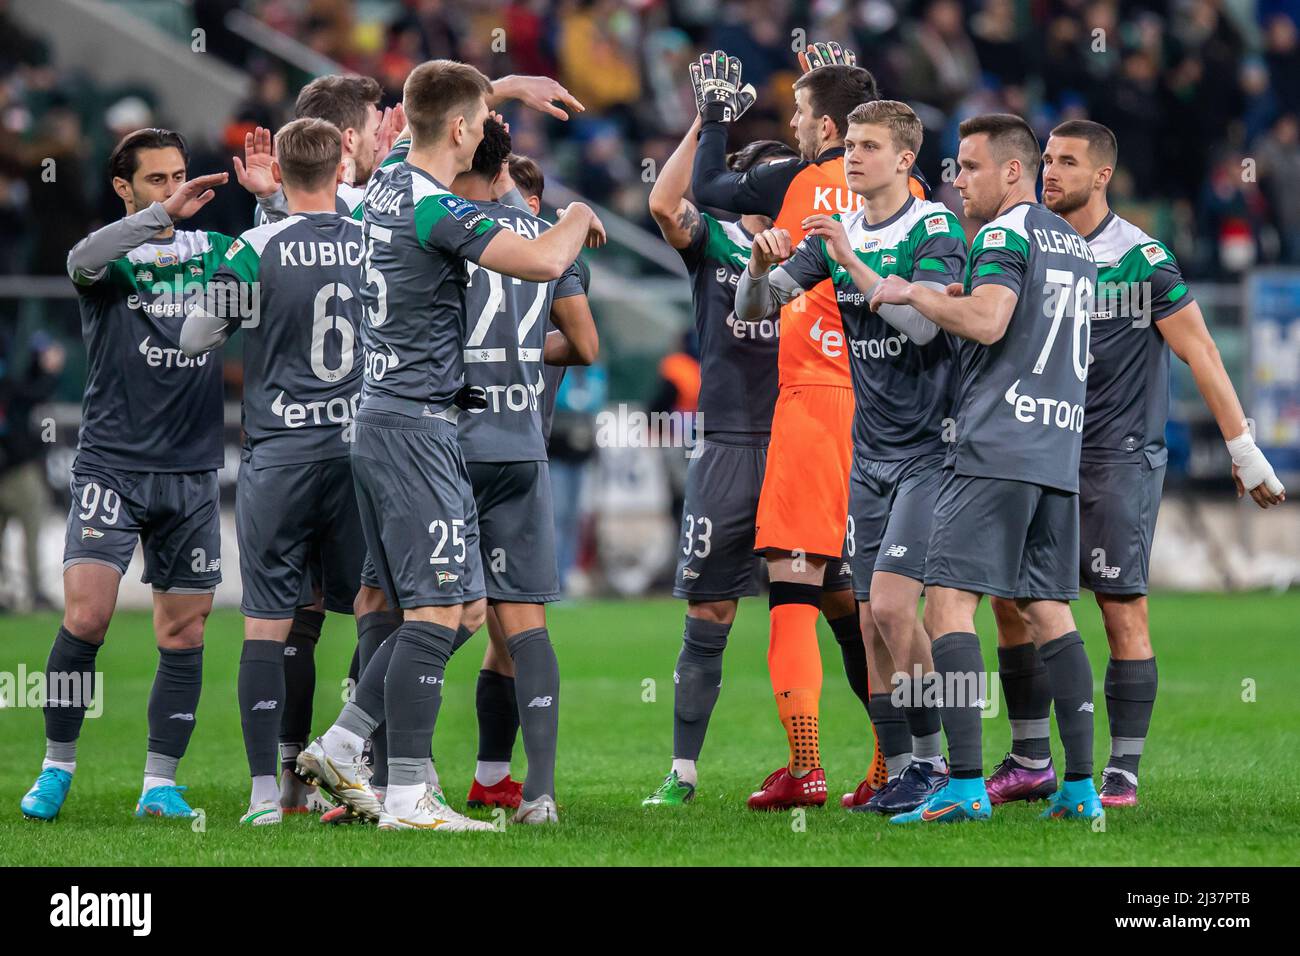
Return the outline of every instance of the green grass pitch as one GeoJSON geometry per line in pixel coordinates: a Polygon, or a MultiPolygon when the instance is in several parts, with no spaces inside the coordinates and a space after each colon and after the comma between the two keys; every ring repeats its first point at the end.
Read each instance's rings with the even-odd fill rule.
{"type": "MultiPolygon", "coordinates": [[[[573,603],[551,609],[552,633],[564,676],[558,781],[561,825],[551,828],[510,828],[505,833],[452,835],[385,833],[364,827],[326,828],[313,819],[291,818],[278,828],[240,829],[249,786],[235,700],[241,619],[232,612],[216,612],[209,623],[204,689],[195,734],[180,774],[193,806],[204,809],[204,825],[132,817],[145,750],[145,705],[156,659],[147,614],[121,613],[98,660],[105,675],[105,714],[85,725],[77,777],[61,818],[51,825],[22,820],[17,803],[39,768],[43,737],[40,711],[12,706],[0,712],[0,865],[692,865],[1188,865],[1293,864],[1300,860],[1300,593],[1221,596],[1156,595],[1152,602],[1152,629],[1160,662],[1161,688],[1143,767],[1140,809],[1112,811],[1102,833],[1078,822],[1039,821],[1041,805],[998,808],[991,823],[894,827],[881,818],[841,811],[839,799],[865,772],[867,721],[843,679],[838,650],[823,623],[823,758],[833,794],[827,807],[804,814],[755,814],[744,807],[745,797],[786,755],[766,672],[766,617],[763,599],[744,601],[726,656],[724,687],[704,751],[698,800],[680,811],[642,809],[638,803],[666,772],[671,745],[672,669],[680,640],[683,605],[669,600],[573,603]]],[[[480,634],[449,666],[435,746],[441,777],[453,804],[463,806],[476,750],[474,683],[485,639],[480,634]]],[[[354,638],[351,619],[330,616],[318,653],[317,732],[335,715],[354,638]]],[[[41,667],[58,620],[47,615],[0,619],[0,672],[41,667]]],[[[1107,653],[1096,607],[1086,598],[1076,606],[1097,678],[1097,769],[1102,767],[1108,746],[1101,682],[1107,653]]],[[[1009,746],[1009,727],[1000,716],[985,722],[985,769],[991,768],[1009,746]]],[[[987,662],[994,664],[993,626],[986,605],[978,619],[987,662]]],[[[523,750],[518,744],[514,776],[522,779],[523,750]]]]}

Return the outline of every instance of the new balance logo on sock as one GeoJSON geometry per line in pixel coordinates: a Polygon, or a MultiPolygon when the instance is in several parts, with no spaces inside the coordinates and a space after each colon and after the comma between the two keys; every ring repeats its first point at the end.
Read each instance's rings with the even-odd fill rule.
{"type": "Polygon", "coordinates": [[[276,710],[279,701],[273,700],[263,700],[257,702],[252,706],[251,711],[266,710],[276,710]]]}
{"type": "Polygon", "coordinates": [[[1094,704],[1090,701],[1083,701],[1077,711],[1078,712],[1082,712],[1095,713],[1094,704]]]}
{"type": "Polygon", "coordinates": [[[193,713],[174,713],[168,719],[175,720],[195,721],[195,717],[193,713]]]}
{"type": "Polygon", "coordinates": [[[886,556],[893,557],[904,557],[908,550],[907,546],[900,545],[894,544],[896,545],[890,545],[885,551],[886,556]]]}
{"type": "Polygon", "coordinates": [[[290,645],[286,645],[284,649],[284,656],[296,656],[297,647],[290,645]]]}
{"type": "Polygon", "coordinates": [[[528,705],[529,708],[538,707],[550,707],[552,703],[552,696],[547,696],[543,697],[539,696],[534,698],[528,705]]]}

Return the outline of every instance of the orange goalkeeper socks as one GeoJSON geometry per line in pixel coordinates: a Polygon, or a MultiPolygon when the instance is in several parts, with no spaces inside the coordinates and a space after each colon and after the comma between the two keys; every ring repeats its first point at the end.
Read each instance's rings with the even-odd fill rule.
{"type": "Polygon", "coordinates": [[[816,633],[821,587],[785,582],[772,582],[770,598],[770,639],[768,659],[771,680],[780,718],[787,734],[790,750],[789,772],[797,778],[820,766],[818,735],[819,702],[822,683],[822,667],[816,633]]]}

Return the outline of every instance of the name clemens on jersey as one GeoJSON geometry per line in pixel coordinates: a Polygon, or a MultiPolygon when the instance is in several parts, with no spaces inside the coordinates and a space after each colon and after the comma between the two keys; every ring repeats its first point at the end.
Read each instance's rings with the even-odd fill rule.
{"type": "MultiPolygon", "coordinates": [[[[1095,261],[1088,243],[1076,233],[1064,233],[1054,229],[1045,229],[1033,228],[1032,232],[1037,245],[1041,251],[1069,255],[1090,262],[1095,261]]],[[[988,239],[991,233],[986,235],[985,248],[989,245],[988,239]]]]}

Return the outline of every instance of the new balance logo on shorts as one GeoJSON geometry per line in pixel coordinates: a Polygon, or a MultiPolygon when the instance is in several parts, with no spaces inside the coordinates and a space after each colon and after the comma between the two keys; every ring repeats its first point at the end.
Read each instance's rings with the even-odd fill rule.
{"type": "Polygon", "coordinates": [[[541,708],[550,707],[552,703],[552,696],[539,696],[533,698],[527,706],[530,708],[537,707],[541,708]]]}
{"type": "Polygon", "coordinates": [[[885,549],[885,555],[889,557],[904,557],[908,549],[907,546],[894,544],[885,549]]]}
{"type": "Polygon", "coordinates": [[[1120,566],[1108,566],[1106,562],[1106,554],[1104,548],[1097,548],[1091,552],[1093,560],[1091,566],[1092,572],[1106,579],[1111,580],[1118,578],[1121,571],[1120,566]]]}

